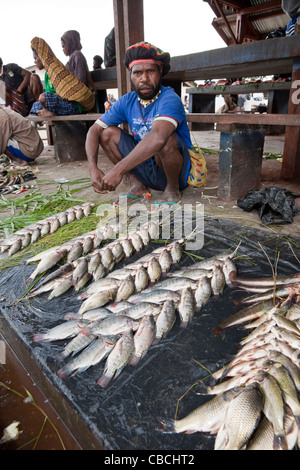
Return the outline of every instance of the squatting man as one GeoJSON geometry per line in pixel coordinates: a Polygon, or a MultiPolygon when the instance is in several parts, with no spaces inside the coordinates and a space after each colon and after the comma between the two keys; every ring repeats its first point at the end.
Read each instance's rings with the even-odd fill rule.
{"type": "MultiPolygon", "coordinates": [[[[146,42],[141,42],[127,48],[124,62],[130,74],[133,91],[119,98],[112,108],[98,119],[90,129],[87,136],[86,149],[92,185],[96,193],[104,193],[108,191],[115,191],[125,175],[129,178],[131,187],[126,197],[141,197],[151,189],[162,191],[160,202],[167,202],[176,203],[180,201],[182,191],[188,186],[192,171],[191,158],[192,146],[184,108],[180,98],[171,87],[165,87],[161,85],[161,77],[167,74],[170,69],[170,55],[146,42]],[[99,144],[114,165],[112,169],[105,174],[98,166],[98,152],[99,144]],[[118,126],[124,123],[128,123],[132,134],[126,132],[118,126]]],[[[201,184],[191,184],[195,186],[204,185],[202,180],[201,184]]]]}

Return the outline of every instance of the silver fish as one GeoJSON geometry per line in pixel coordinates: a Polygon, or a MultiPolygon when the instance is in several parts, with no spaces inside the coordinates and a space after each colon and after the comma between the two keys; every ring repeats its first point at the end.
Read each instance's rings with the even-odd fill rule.
{"type": "Polygon", "coordinates": [[[33,338],[33,342],[44,341],[54,341],[69,338],[76,335],[80,332],[82,327],[79,326],[77,320],[73,320],[71,321],[67,321],[60,324],[50,329],[44,333],[35,334],[33,338]]]}
{"type": "Polygon", "coordinates": [[[155,335],[156,329],[156,325],[153,317],[150,313],[150,315],[145,315],[140,322],[138,327],[134,335],[134,350],[130,359],[129,363],[133,366],[137,365],[138,362],[144,357],[151,346],[153,342],[155,335]]]}
{"type": "Polygon", "coordinates": [[[85,238],[83,242],[83,255],[84,255],[90,252],[92,249],[94,245],[93,237],[89,236],[85,238]]]}
{"type": "Polygon", "coordinates": [[[226,283],[225,276],[222,269],[218,266],[214,266],[212,273],[211,284],[212,291],[215,296],[219,296],[223,291],[224,287],[226,283]]]}
{"type": "Polygon", "coordinates": [[[161,420],[161,426],[159,430],[165,433],[185,433],[189,434],[197,432],[211,433],[212,434],[216,433],[224,421],[226,416],[230,401],[241,391],[241,388],[234,388],[217,396],[197,408],[183,418],[178,420],[170,419],[165,419],[161,420]]]}
{"type": "Polygon", "coordinates": [[[58,218],[54,217],[53,218],[50,222],[50,234],[54,233],[55,232],[60,228],[60,224],[58,218]]]}
{"type": "Polygon", "coordinates": [[[23,249],[27,247],[31,242],[31,234],[28,230],[28,232],[26,232],[21,240],[21,249],[23,249]]]}
{"type": "Polygon", "coordinates": [[[100,253],[97,252],[97,253],[91,255],[91,256],[88,261],[88,272],[93,275],[96,270],[101,262],[101,257],[100,253]]]}
{"type": "MultiPolygon", "coordinates": [[[[247,446],[246,450],[259,451],[265,450],[266,451],[274,451],[274,429],[272,423],[263,415],[256,429],[247,446]]],[[[291,413],[286,413],[284,420],[284,428],[286,436],[288,446],[288,450],[292,450],[295,446],[297,442],[298,431],[298,427],[296,423],[295,419],[291,413]]]]}
{"type": "Polygon", "coordinates": [[[132,243],[130,239],[124,238],[125,239],[121,239],[120,242],[121,245],[125,254],[125,257],[128,258],[131,256],[134,251],[134,248],[132,243]]]}
{"type": "Polygon", "coordinates": [[[119,286],[116,294],[115,301],[118,302],[126,300],[134,293],[135,289],[135,284],[134,279],[130,275],[127,279],[123,280],[119,286]]]}
{"type": "Polygon", "coordinates": [[[83,275],[87,272],[88,268],[88,261],[84,258],[83,258],[79,260],[76,267],[73,272],[72,276],[74,284],[76,284],[77,281],[82,278],[83,275]]]}
{"type": "Polygon", "coordinates": [[[178,306],[178,310],[181,321],[180,326],[181,328],[185,328],[192,319],[194,315],[196,306],[195,297],[193,291],[188,287],[184,289],[183,289],[181,294],[181,298],[178,306]]]}
{"type": "Polygon", "coordinates": [[[144,247],[142,238],[141,237],[138,233],[135,232],[131,234],[130,239],[135,250],[137,252],[141,251],[143,248],[144,247]]]}
{"type": "Polygon", "coordinates": [[[96,230],[94,236],[94,238],[93,242],[94,248],[98,248],[103,240],[104,238],[103,234],[101,230],[96,230]]]}
{"type": "Polygon", "coordinates": [[[257,380],[264,394],[264,405],[263,410],[264,414],[269,420],[273,424],[274,434],[274,442],[273,446],[275,450],[288,450],[288,446],[284,428],[284,414],[285,414],[283,397],[282,396],[282,392],[276,378],[266,372],[259,372],[257,376],[257,380]]]}
{"type": "Polygon", "coordinates": [[[67,215],[67,222],[68,224],[73,222],[76,218],[75,211],[74,209],[69,209],[66,211],[67,215]]]}
{"type": "Polygon", "coordinates": [[[66,212],[62,212],[62,213],[58,215],[58,219],[60,226],[61,227],[67,224],[68,222],[67,218],[67,214],[66,212]]]}
{"type": "Polygon", "coordinates": [[[157,344],[161,339],[163,337],[168,333],[173,326],[176,320],[176,311],[174,303],[171,299],[164,302],[164,303],[158,316],[156,320],[156,331],[155,338],[152,344],[157,344]]]}
{"type": "Polygon", "coordinates": [[[59,296],[63,294],[69,290],[72,287],[73,283],[72,276],[71,274],[67,274],[56,280],[56,282],[52,289],[52,293],[48,296],[48,300],[50,300],[59,296]]]}
{"type": "Polygon", "coordinates": [[[40,262],[36,268],[30,276],[26,281],[26,284],[31,284],[38,275],[43,273],[49,269],[53,267],[66,256],[68,250],[64,249],[59,249],[52,252],[50,252],[42,258],[40,262]]]}
{"type": "Polygon", "coordinates": [[[146,269],[142,266],[138,268],[136,272],[134,281],[135,285],[135,290],[136,292],[140,292],[146,288],[149,282],[149,277],[146,269]]]}
{"type": "Polygon", "coordinates": [[[106,304],[114,299],[116,294],[116,289],[111,288],[100,292],[98,294],[97,292],[91,295],[84,301],[79,310],[78,313],[82,314],[83,313],[88,310],[90,310],[104,306],[106,304]]]}
{"type": "Polygon", "coordinates": [[[114,243],[111,247],[111,249],[115,262],[119,262],[124,256],[124,251],[122,246],[121,243],[117,242],[118,243],[114,243]]]}
{"type": "Polygon", "coordinates": [[[89,325],[82,328],[82,332],[85,334],[91,334],[99,336],[108,336],[117,335],[133,329],[136,330],[138,327],[140,322],[128,316],[119,314],[117,315],[110,315],[103,319],[98,322],[94,322],[89,325]]]}
{"type": "Polygon", "coordinates": [[[278,326],[274,326],[271,330],[275,337],[287,343],[292,347],[299,350],[300,348],[300,339],[299,335],[293,333],[283,328],[279,328],[278,326]]]}
{"type": "Polygon", "coordinates": [[[102,278],[96,281],[95,281],[81,294],[79,298],[83,300],[96,293],[99,293],[108,289],[115,289],[116,292],[120,285],[120,281],[112,278],[102,278]]]}
{"type": "Polygon", "coordinates": [[[300,403],[298,398],[298,394],[294,383],[287,369],[282,364],[278,363],[274,363],[272,367],[268,371],[278,382],[281,389],[283,393],[285,401],[291,409],[296,419],[299,427],[300,419],[300,403]]]}
{"type": "Polygon", "coordinates": [[[76,281],[75,283],[73,279],[74,290],[77,292],[83,288],[90,280],[92,276],[90,273],[86,272],[80,277],[76,281]]]}
{"type": "Polygon", "coordinates": [[[148,293],[158,289],[166,289],[174,291],[178,291],[188,287],[195,289],[197,288],[198,282],[194,280],[192,280],[188,278],[181,277],[179,278],[168,278],[164,280],[163,280],[156,284],[144,290],[144,293],[148,293]]]}
{"type": "Polygon", "coordinates": [[[199,281],[196,289],[194,295],[195,296],[196,308],[198,310],[200,309],[206,304],[210,297],[212,292],[211,285],[210,281],[207,276],[202,276],[199,281]]]}
{"type": "Polygon", "coordinates": [[[50,223],[46,221],[42,224],[42,225],[40,233],[41,233],[41,237],[42,237],[46,235],[50,232],[50,223]]]}
{"type": "Polygon", "coordinates": [[[73,338],[65,347],[62,352],[56,355],[55,357],[56,361],[60,362],[65,359],[71,354],[75,354],[80,351],[86,347],[95,339],[96,339],[96,336],[90,335],[91,336],[85,335],[81,332],[78,335],[73,338]]]}
{"type": "Polygon", "coordinates": [[[92,210],[95,205],[94,203],[87,202],[82,205],[83,212],[86,217],[87,217],[91,214],[92,210]]]}
{"type": "Polygon", "coordinates": [[[161,267],[161,269],[163,273],[168,271],[170,268],[173,262],[172,257],[168,249],[164,249],[161,253],[158,258],[158,261],[161,267]]]}
{"type": "Polygon", "coordinates": [[[81,220],[84,216],[83,208],[81,207],[77,207],[75,211],[75,216],[77,220],[81,220]]]}
{"type": "Polygon", "coordinates": [[[155,304],[150,302],[142,302],[136,305],[130,305],[115,313],[120,313],[120,314],[128,316],[135,320],[139,320],[147,314],[151,314],[154,318],[158,315],[161,310],[161,306],[155,304]]]}
{"type": "Polygon", "coordinates": [[[183,251],[182,244],[176,241],[172,246],[170,252],[172,260],[172,261],[174,264],[179,262],[182,256],[183,251]]]}
{"type": "Polygon", "coordinates": [[[103,265],[106,269],[110,269],[110,268],[113,264],[113,254],[109,247],[106,247],[101,254],[101,260],[103,265]]]}
{"type": "Polygon", "coordinates": [[[118,341],[113,349],[110,353],[106,361],[105,367],[102,375],[96,383],[105,388],[109,384],[112,379],[117,377],[126,366],[128,363],[134,350],[134,344],[132,330],[124,333],[118,341]]]}
{"type": "Polygon", "coordinates": [[[71,262],[78,259],[79,258],[83,255],[83,246],[81,242],[75,242],[69,252],[67,256],[67,262],[71,262]]]}
{"type": "Polygon", "coordinates": [[[107,357],[108,354],[112,351],[115,346],[117,338],[96,338],[87,348],[82,351],[80,355],[73,359],[70,363],[66,365],[57,372],[58,376],[63,379],[64,378],[75,372],[82,372],[86,370],[90,367],[97,364],[107,357]]]}
{"type": "Polygon", "coordinates": [[[260,388],[255,384],[248,386],[235,396],[230,402],[226,415],[225,422],[224,422],[227,435],[227,441],[225,444],[225,450],[241,450],[247,443],[256,428],[262,413],[264,402],[264,396],[260,388]]]}
{"type": "Polygon", "coordinates": [[[9,249],[8,254],[9,257],[13,255],[20,250],[21,250],[22,244],[22,243],[21,239],[17,239],[11,246],[9,249]]]}
{"type": "Polygon", "coordinates": [[[98,265],[96,269],[95,269],[93,273],[93,277],[94,281],[96,281],[104,277],[106,273],[106,269],[101,261],[98,265]]]}
{"type": "Polygon", "coordinates": [[[128,301],[134,304],[141,302],[151,302],[155,304],[160,304],[166,301],[167,300],[172,300],[177,304],[179,303],[181,298],[181,294],[178,292],[173,291],[166,289],[156,289],[147,293],[143,292],[129,297],[128,301]]]}
{"type": "Polygon", "coordinates": [[[161,267],[157,259],[156,258],[152,258],[149,262],[147,268],[148,275],[151,283],[154,282],[155,282],[161,277],[162,271],[161,267]]]}
{"type": "Polygon", "coordinates": [[[41,236],[41,231],[39,227],[36,227],[33,231],[31,237],[31,244],[35,243],[41,236]]]}

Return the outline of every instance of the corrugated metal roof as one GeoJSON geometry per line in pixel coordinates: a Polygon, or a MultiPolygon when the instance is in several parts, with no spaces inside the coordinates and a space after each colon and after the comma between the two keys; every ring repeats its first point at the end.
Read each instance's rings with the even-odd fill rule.
{"type": "Polygon", "coordinates": [[[279,28],[285,29],[289,21],[289,17],[284,13],[281,7],[281,0],[246,0],[242,1],[232,0],[205,0],[210,6],[216,15],[213,25],[227,44],[231,44],[233,40],[227,25],[226,26],[226,21],[228,22],[238,42],[263,39],[271,32],[279,28]],[[236,13],[247,11],[247,14],[241,15],[244,22],[243,32],[244,36],[237,38],[236,25],[236,13]],[[222,14],[226,18],[225,22],[222,16],[222,14]]]}

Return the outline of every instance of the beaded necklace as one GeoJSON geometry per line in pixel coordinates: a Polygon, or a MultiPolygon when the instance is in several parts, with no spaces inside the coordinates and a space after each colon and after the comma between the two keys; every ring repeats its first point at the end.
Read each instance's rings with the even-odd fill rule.
{"type": "Polygon", "coordinates": [[[138,98],[140,104],[145,108],[154,102],[158,99],[159,95],[161,92],[161,90],[159,90],[159,91],[155,97],[150,100],[144,100],[139,97],[138,98]]]}
{"type": "Polygon", "coordinates": [[[145,108],[149,105],[156,101],[158,99],[159,95],[161,92],[161,90],[159,90],[159,91],[155,97],[150,100],[142,100],[142,99],[138,97],[139,105],[141,114],[144,124],[148,131],[148,132],[150,131],[146,122],[144,118],[143,112],[142,110],[142,106],[145,108]]]}

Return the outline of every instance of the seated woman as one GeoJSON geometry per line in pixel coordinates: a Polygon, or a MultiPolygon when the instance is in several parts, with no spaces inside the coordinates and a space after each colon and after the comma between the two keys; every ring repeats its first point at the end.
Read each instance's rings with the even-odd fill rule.
{"type": "Polygon", "coordinates": [[[4,65],[2,60],[0,57],[0,71],[1,79],[5,83],[6,89],[6,105],[8,105],[15,111],[24,116],[28,116],[32,105],[35,99],[30,86],[31,74],[28,70],[24,69],[17,64],[11,63],[4,65]]]}
{"type": "MultiPolygon", "coordinates": [[[[38,101],[32,106],[30,114],[38,115],[42,117],[50,117],[54,115],[69,115],[80,114],[84,109],[82,105],[78,101],[64,98],[58,92],[54,87],[46,70],[44,82],[45,82],[45,92],[40,95],[38,101]]],[[[81,51],[80,34],[76,31],[68,31],[62,36],[61,40],[64,53],[70,58],[65,68],[86,86],[90,83],[87,63],[85,58],[81,51]]],[[[34,60],[37,66],[41,71],[45,66],[45,62],[36,49],[32,48],[34,60]]],[[[59,62],[55,57],[49,47],[48,49],[53,56],[53,60],[59,62]]]]}

